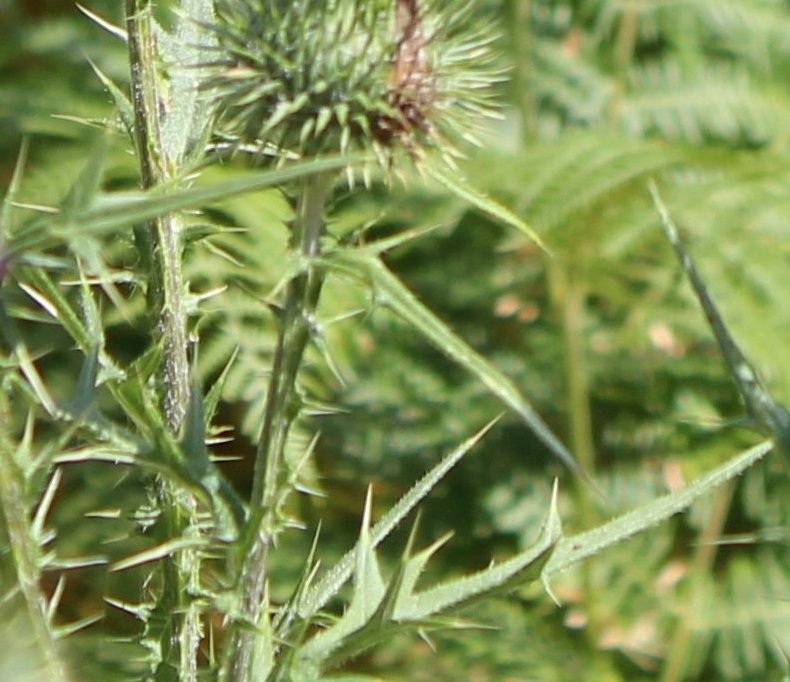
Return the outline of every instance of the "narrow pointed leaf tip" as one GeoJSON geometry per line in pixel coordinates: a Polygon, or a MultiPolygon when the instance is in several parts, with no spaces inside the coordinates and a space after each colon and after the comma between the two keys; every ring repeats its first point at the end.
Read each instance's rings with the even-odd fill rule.
{"type": "Polygon", "coordinates": [[[684,246],[678,230],[667,208],[662,199],[655,183],[651,181],[649,187],[655,205],[660,215],[663,228],[692,287],[716,340],[727,366],[732,379],[735,383],[748,412],[756,427],[761,431],[774,437],[777,447],[790,457],[790,411],[775,399],[761,380],[758,372],[735,341],[696,266],[694,259],[684,246]]]}
{"type": "Polygon", "coordinates": [[[126,31],[79,3],[76,4],[77,9],[100,27],[112,35],[124,42],[128,42],[128,35],[126,31]]]}
{"type": "Polygon", "coordinates": [[[545,585],[551,576],[564,570],[584,559],[594,555],[645,530],[654,526],[689,507],[693,502],[716,487],[740,474],[772,450],[772,443],[767,441],[737,455],[693,483],[615,518],[608,522],[589,531],[562,539],[541,573],[545,585]]]}
{"type": "Polygon", "coordinates": [[[483,194],[458,177],[454,177],[444,170],[433,164],[425,167],[426,174],[435,180],[446,189],[481,212],[511,228],[515,229],[537,245],[545,252],[551,256],[550,251],[536,231],[527,223],[514,213],[493,199],[483,194]]]}

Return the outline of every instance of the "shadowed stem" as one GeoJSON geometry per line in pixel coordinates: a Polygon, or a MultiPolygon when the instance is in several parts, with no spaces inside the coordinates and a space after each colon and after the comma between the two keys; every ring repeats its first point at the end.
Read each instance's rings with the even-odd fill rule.
{"type": "MultiPolygon", "coordinates": [[[[241,546],[239,583],[241,598],[241,616],[247,625],[257,625],[267,615],[263,613],[267,574],[268,546],[277,531],[277,512],[281,496],[288,486],[288,472],[283,462],[290,431],[302,408],[296,386],[306,347],[311,335],[316,309],[325,277],[324,271],[310,264],[320,253],[320,239],[324,229],[325,206],[333,181],[333,174],[315,176],[303,183],[298,201],[297,213],[292,226],[290,250],[304,268],[288,282],[280,315],[280,327],[267,394],[262,428],[257,450],[249,519],[241,546]]],[[[246,627],[235,631],[228,653],[223,678],[234,682],[248,682],[257,668],[255,651],[260,635],[246,627]]]]}
{"type": "MultiPolygon", "coordinates": [[[[587,293],[586,286],[579,277],[573,274],[575,263],[562,263],[551,261],[548,266],[552,305],[562,326],[565,357],[571,450],[576,454],[581,468],[593,477],[595,469],[595,450],[590,403],[589,372],[584,343],[584,333],[587,293]]],[[[579,487],[580,504],[588,505],[590,500],[583,487],[579,487]]],[[[584,517],[589,522],[593,521],[593,507],[584,510],[584,517]]]]}

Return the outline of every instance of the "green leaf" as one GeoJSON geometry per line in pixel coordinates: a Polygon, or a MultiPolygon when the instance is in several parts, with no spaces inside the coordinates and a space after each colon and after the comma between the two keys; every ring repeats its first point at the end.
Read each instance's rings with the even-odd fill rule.
{"type": "MultiPolygon", "coordinates": [[[[398,601],[393,618],[397,621],[421,621],[453,609],[461,608],[479,600],[495,594],[507,592],[538,578],[562,535],[561,524],[557,507],[557,486],[555,482],[549,512],[539,537],[533,546],[505,561],[465,577],[447,582],[415,593],[405,594],[398,601]]],[[[412,559],[416,567],[406,571],[407,575],[419,574],[427,559],[436,549],[435,545],[412,559]]],[[[414,578],[404,579],[404,589],[414,584],[414,578]]]]}
{"type": "Polygon", "coordinates": [[[197,159],[202,155],[212,114],[213,104],[201,89],[202,75],[199,67],[206,59],[206,54],[216,48],[216,37],[204,27],[214,20],[214,3],[210,0],[181,0],[176,17],[176,24],[172,33],[158,30],[159,46],[165,63],[174,65],[169,71],[169,94],[167,112],[163,117],[161,134],[163,150],[168,158],[181,167],[189,155],[197,159]]]}
{"type": "Polygon", "coordinates": [[[0,296],[0,332],[5,338],[8,344],[12,349],[19,367],[37,401],[51,417],[58,413],[58,409],[54,399],[50,394],[46,384],[37,370],[30,353],[20,334],[19,330],[15,322],[8,314],[5,303],[0,296]]]}
{"type": "Polygon", "coordinates": [[[233,364],[238,356],[239,350],[238,345],[232,353],[218,377],[207,394],[204,401],[205,421],[206,425],[209,425],[213,419],[221,397],[222,391],[233,364]]]}
{"type": "Polygon", "coordinates": [[[109,133],[105,131],[97,135],[92,146],[88,151],[86,163],[61,204],[61,218],[68,220],[75,219],[90,207],[99,193],[109,146],[109,133]]]}
{"type": "Polygon", "coordinates": [[[184,455],[187,469],[196,480],[203,480],[210,466],[208,451],[205,443],[206,439],[204,404],[200,383],[197,377],[193,376],[190,382],[190,392],[187,413],[184,419],[183,434],[180,445],[184,455]]]}
{"type": "Polygon", "coordinates": [[[539,537],[534,546],[503,562],[459,579],[451,580],[421,591],[414,591],[417,580],[428,561],[445,541],[445,537],[413,556],[409,556],[414,534],[410,539],[401,565],[385,587],[367,528],[370,512],[370,494],[367,500],[360,539],[357,544],[354,592],[349,606],[341,618],[332,626],[316,635],[296,652],[295,679],[303,679],[307,672],[335,667],[350,657],[358,654],[403,629],[415,630],[437,624],[448,613],[499,593],[507,592],[540,577],[541,570],[561,535],[561,526],[557,509],[557,489],[555,485],[549,512],[539,537]]]}
{"type": "MultiPolygon", "coordinates": [[[[28,154],[29,146],[29,142],[28,138],[23,138],[9,186],[0,208],[0,249],[2,248],[6,239],[12,228],[12,217],[13,203],[16,199],[21,185],[28,154]]],[[[6,259],[6,254],[0,251],[0,259],[6,259]]],[[[0,260],[0,268],[5,267],[5,263],[0,260]]],[[[2,283],[2,276],[0,276],[0,283],[2,283]]]]}
{"type": "Polygon", "coordinates": [[[131,135],[134,128],[134,110],[131,102],[127,96],[109,77],[104,74],[98,66],[89,60],[90,65],[96,75],[112,97],[119,115],[124,126],[131,135]]]}
{"type": "Polygon", "coordinates": [[[321,669],[324,664],[332,655],[355,631],[360,630],[366,625],[378,608],[385,593],[385,584],[381,574],[370,530],[370,521],[372,505],[372,492],[368,488],[360,534],[355,549],[354,586],[350,603],[343,615],[333,626],[314,636],[296,652],[296,669],[321,669]]]}
{"type": "Polygon", "coordinates": [[[110,568],[111,571],[116,572],[125,570],[148,563],[154,562],[173,555],[178,552],[189,549],[206,549],[209,545],[209,540],[204,537],[180,537],[144,550],[115,563],[110,568]]]}
{"type": "Polygon", "coordinates": [[[81,319],[79,315],[63,294],[60,288],[56,286],[49,275],[43,267],[33,267],[27,266],[20,269],[21,279],[29,280],[47,300],[49,309],[53,311],[58,321],[73,340],[84,353],[89,353],[94,344],[95,339],[81,319]]]}
{"type": "Polygon", "coordinates": [[[731,376],[737,387],[749,413],[758,428],[773,436],[778,446],[790,457],[790,414],[784,405],[775,400],[761,380],[758,373],[733,338],[727,326],[697,269],[695,262],[684,246],[678,230],[661,198],[655,183],[651,183],[649,187],[654,202],[661,217],[663,227],[668,239],[671,243],[702,308],[728,367],[731,376]]]}
{"type": "Polygon", "coordinates": [[[211,460],[206,443],[206,431],[207,421],[204,409],[204,401],[198,377],[193,376],[191,380],[190,394],[187,412],[184,420],[183,435],[180,445],[184,456],[186,469],[190,477],[209,492],[215,524],[215,534],[224,541],[230,541],[238,537],[238,529],[244,518],[244,511],[238,494],[211,460]]]}

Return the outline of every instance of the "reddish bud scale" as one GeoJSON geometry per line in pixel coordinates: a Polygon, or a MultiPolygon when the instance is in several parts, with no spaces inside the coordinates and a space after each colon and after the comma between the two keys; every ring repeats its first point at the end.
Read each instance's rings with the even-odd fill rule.
{"type": "Polygon", "coordinates": [[[392,70],[388,85],[387,101],[398,115],[384,117],[378,123],[377,133],[379,138],[386,141],[397,135],[408,134],[415,129],[424,132],[428,132],[430,110],[435,98],[436,88],[434,81],[432,67],[427,51],[427,39],[424,32],[417,0],[396,0],[396,26],[398,41],[392,64],[392,70]]]}

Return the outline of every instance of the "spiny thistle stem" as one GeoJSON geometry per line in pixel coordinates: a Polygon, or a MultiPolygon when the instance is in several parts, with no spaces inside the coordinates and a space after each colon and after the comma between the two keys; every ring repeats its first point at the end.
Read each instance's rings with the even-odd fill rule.
{"type": "MultiPolygon", "coordinates": [[[[187,348],[185,289],[182,273],[181,217],[172,213],[154,221],[151,226],[152,238],[138,239],[138,244],[150,244],[151,252],[142,254],[152,265],[152,279],[148,299],[149,311],[158,316],[157,331],[163,343],[164,361],[163,376],[165,413],[170,430],[175,434],[181,429],[189,399],[189,368],[187,348]]],[[[160,112],[167,109],[167,100],[158,71],[160,64],[150,0],[126,0],[126,20],[131,71],[132,98],[135,115],[135,137],[143,187],[149,189],[172,179],[176,171],[173,160],[166,157],[162,141],[160,112]]],[[[196,682],[198,673],[198,652],[203,633],[199,609],[191,597],[199,588],[200,558],[195,550],[182,550],[166,560],[163,569],[163,585],[158,608],[166,615],[168,632],[163,639],[168,663],[179,670],[179,681],[196,682]]],[[[197,531],[196,502],[190,494],[160,479],[157,483],[156,495],[165,517],[166,531],[170,539],[197,531]]]]}
{"type": "MultiPolygon", "coordinates": [[[[165,400],[166,413],[171,430],[177,433],[185,416],[189,398],[189,372],[186,331],[186,310],[181,261],[181,220],[177,215],[169,214],[153,223],[154,241],[154,293],[162,299],[159,308],[159,331],[164,342],[165,400]]],[[[148,0],[126,0],[128,43],[130,56],[137,150],[143,188],[148,189],[172,179],[174,170],[162,150],[160,112],[167,102],[161,91],[161,77],[157,72],[159,55],[148,0]]]]}
{"type": "Polygon", "coordinates": [[[332,184],[332,176],[320,176],[306,182],[299,199],[298,214],[294,222],[293,247],[307,263],[307,270],[290,281],[287,287],[282,324],[275,359],[275,370],[268,395],[263,427],[257,456],[252,500],[267,508],[271,505],[280,482],[278,477],[286,441],[295,412],[289,408],[294,396],[296,377],[310,333],[310,329],[324,279],[323,272],[309,265],[309,261],[320,254],[320,238],[323,232],[325,203],[332,184]]]}
{"type": "MultiPolygon", "coordinates": [[[[322,175],[306,181],[302,187],[292,228],[291,251],[305,263],[305,270],[291,279],[287,285],[265,408],[262,428],[257,451],[249,520],[242,548],[240,581],[241,599],[241,617],[249,624],[255,625],[261,620],[266,582],[268,545],[276,532],[277,500],[288,475],[283,460],[291,428],[300,411],[296,391],[296,385],[324,280],[324,272],[312,266],[310,261],[320,255],[320,241],[324,228],[324,214],[326,202],[333,183],[333,175],[322,175]]],[[[235,682],[249,681],[255,665],[254,651],[258,634],[237,628],[228,651],[226,679],[235,682]]]]}

